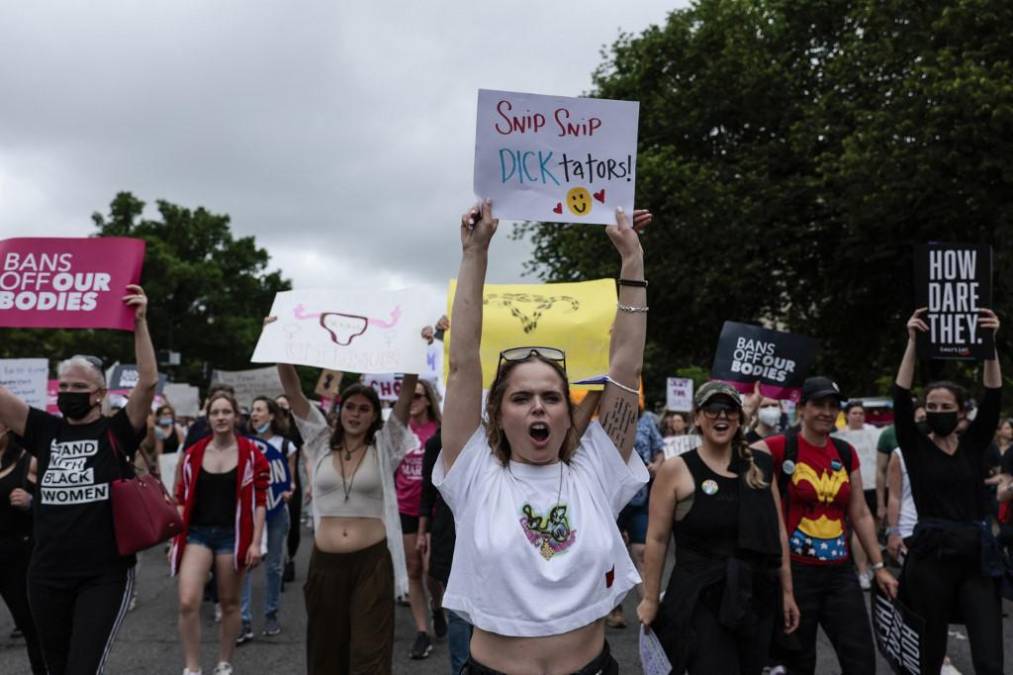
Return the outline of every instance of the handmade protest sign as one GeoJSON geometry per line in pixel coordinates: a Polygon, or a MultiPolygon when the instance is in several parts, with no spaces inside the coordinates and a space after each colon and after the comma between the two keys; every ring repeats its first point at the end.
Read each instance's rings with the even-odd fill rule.
{"type": "MultiPolygon", "coordinates": [[[[486,284],[483,291],[483,324],[480,350],[483,374],[483,388],[489,389],[498,368],[500,353],[505,349],[526,346],[552,347],[563,350],[566,356],[566,369],[571,382],[600,376],[608,372],[610,331],[616,310],[616,293],[614,279],[603,279],[586,282],[524,285],[486,284]]],[[[456,289],[456,280],[451,280],[448,293],[448,316],[451,312],[456,289]]],[[[450,315],[450,329],[444,342],[448,351],[452,335],[454,317],[450,315]]],[[[445,351],[444,364],[445,375],[450,360],[445,351]]]]}
{"type": "Polygon", "coordinates": [[[221,383],[231,385],[235,391],[235,398],[240,405],[248,408],[252,406],[252,401],[259,396],[266,396],[273,399],[284,392],[276,367],[269,367],[237,371],[214,370],[211,379],[211,383],[221,383]]]}
{"type": "Polygon", "coordinates": [[[924,359],[987,359],[994,355],[994,333],[990,330],[981,330],[979,324],[979,310],[992,306],[992,251],[989,245],[932,243],[915,247],[915,280],[916,306],[929,308],[922,318],[929,327],[928,333],[919,332],[916,339],[918,357],[924,359]]]}
{"type": "Polygon", "coordinates": [[[474,183],[475,195],[492,200],[496,217],[523,220],[609,224],[615,222],[615,209],[620,207],[633,214],[639,103],[604,99],[562,97],[482,89],[478,94],[474,183]]]}
{"type": "Polygon", "coordinates": [[[341,382],[343,377],[343,372],[327,369],[323,369],[320,374],[314,392],[318,398],[325,399],[334,399],[339,395],[341,382]]]}
{"type": "Polygon", "coordinates": [[[711,373],[712,378],[729,382],[744,394],[752,393],[756,380],[761,383],[760,389],[762,394],[770,398],[796,400],[800,397],[802,384],[818,352],[818,346],[815,340],[807,337],[736,322],[725,321],[720,335],[711,373]]]}
{"type": "Polygon", "coordinates": [[[127,285],[139,283],[145,248],[144,240],[121,237],[97,237],[93,238],[14,238],[0,241],[0,327],[47,328],[107,328],[132,331],[134,327],[134,311],[122,302],[127,285]]]}
{"type": "Polygon", "coordinates": [[[892,601],[882,593],[877,584],[873,584],[874,594],[872,608],[874,629],[878,650],[889,663],[895,673],[918,675],[920,671],[920,647],[921,637],[924,627],[924,620],[898,601],[892,601]]]}
{"type": "Polygon", "coordinates": [[[693,409],[693,401],[694,383],[692,379],[686,378],[667,378],[666,399],[666,408],[669,410],[683,412],[691,412],[693,409]]]}
{"type": "Polygon", "coordinates": [[[31,407],[42,410],[46,409],[47,402],[48,360],[43,358],[25,358],[23,359],[0,359],[0,384],[31,407]]]}
{"type": "Polygon", "coordinates": [[[362,382],[375,390],[382,401],[396,401],[400,395],[403,379],[403,375],[399,374],[369,374],[362,377],[362,382]]]}
{"type": "Polygon", "coordinates": [[[276,320],[265,325],[251,360],[255,362],[291,363],[356,373],[424,372],[426,368],[426,343],[420,336],[421,328],[441,311],[439,299],[434,299],[431,291],[423,288],[409,288],[395,291],[302,290],[281,292],[276,295],[271,311],[276,320]]]}
{"type": "Polygon", "coordinates": [[[197,416],[200,409],[199,391],[196,386],[183,383],[167,383],[163,389],[163,394],[167,401],[172,406],[177,417],[188,417],[193,418],[197,416]]]}

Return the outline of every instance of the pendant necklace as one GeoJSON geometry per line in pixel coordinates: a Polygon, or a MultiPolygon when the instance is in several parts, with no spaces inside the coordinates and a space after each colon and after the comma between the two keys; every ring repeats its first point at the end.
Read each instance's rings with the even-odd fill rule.
{"type": "Polygon", "coordinates": [[[342,485],[344,496],[344,502],[348,502],[356,473],[364,458],[359,461],[356,465],[350,480],[346,480],[344,461],[347,460],[351,461],[351,453],[347,448],[343,448],[344,452],[344,458],[342,458],[340,451],[338,455],[341,466],[341,470],[342,485]]]}

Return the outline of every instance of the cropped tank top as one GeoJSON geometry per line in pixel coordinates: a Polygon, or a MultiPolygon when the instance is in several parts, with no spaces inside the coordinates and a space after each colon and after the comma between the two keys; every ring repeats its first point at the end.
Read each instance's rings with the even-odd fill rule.
{"type": "Polygon", "coordinates": [[[384,515],[383,489],[376,447],[369,445],[354,474],[343,479],[335,466],[335,453],[328,453],[321,456],[313,478],[312,494],[318,515],[322,517],[361,517],[383,519],[384,515]]]}
{"type": "Polygon", "coordinates": [[[688,549],[713,557],[729,557],[735,554],[738,542],[739,526],[739,502],[740,478],[723,476],[712,471],[700,457],[696,449],[681,455],[692,476],[695,484],[691,507],[686,515],[677,521],[673,528],[677,554],[680,549],[688,549]]]}
{"type": "Polygon", "coordinates": [[[198,475],[195,501],[190,523],[197,526],[233,528],[236,517],[236,493],[237,471],[236,467],[227,472],[221,473],[209,472],[201,467],[198,475]]]}

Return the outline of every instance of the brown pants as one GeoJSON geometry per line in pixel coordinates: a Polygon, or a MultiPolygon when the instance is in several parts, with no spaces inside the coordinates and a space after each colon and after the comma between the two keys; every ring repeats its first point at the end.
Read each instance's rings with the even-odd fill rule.
{"type": "Polygon", "coordinates": [[[307,672],[311,675],[389,675],[392,671],[392,658],[394,635],[394,579],[393,566],[385,540],[366,549],[344,554],[322,552],[314,545],[303,593],[308,616],[307,639],[307,672]]]}

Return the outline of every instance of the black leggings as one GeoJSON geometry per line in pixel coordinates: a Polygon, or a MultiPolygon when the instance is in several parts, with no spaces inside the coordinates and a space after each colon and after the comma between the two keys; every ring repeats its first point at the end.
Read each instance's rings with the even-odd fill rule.
{"type": "Polygon", "coordinates": [[[29,578],[28,591],[31,608],[50,675],[92,675],[103,672],[113,641],[127,611],[134,585],[135,569],[113,569],[94,577],[79,579],[47,579],[29,578]]]}
{"type": "Polygon", "coordinates": [[[868,610],[855,571],[850,563],[827,565],[800,564],[792,562],[792,574],[795,599],[800,611],[800,624],[796,634],[800,650],[786,655],[788,673],[810,675],[816,670],[817,627],[821,625],[834,647],[843,675],[863,675],[876,672],[876,663],[868,610]]]}
{"type": "Polygon", "coordinates": [[[903,572],[901,590],[914,613],[924,618],[925,622],[920,651],[922,673],[939,674],[946,652],[948,628],[953,610],[959,610],[967,630],[974,669],[978,675],[1000,675],[1003,671],[1003,624],[1000,595],[994,580],[981,574],[981,563],[975,558],[915,558],[909,555],[903,572]]]}
{"type": "Polygon", "coordinates": [[[0,557],[0,595],[7,606],[16,626],[23,632],[33,675],[43,675],[47,672],[35,625],[31,615],[28,598],[27,583],[27,570],[31,552],[30,545],[5,539],[0,546],[4,553],[0,557]]]}

